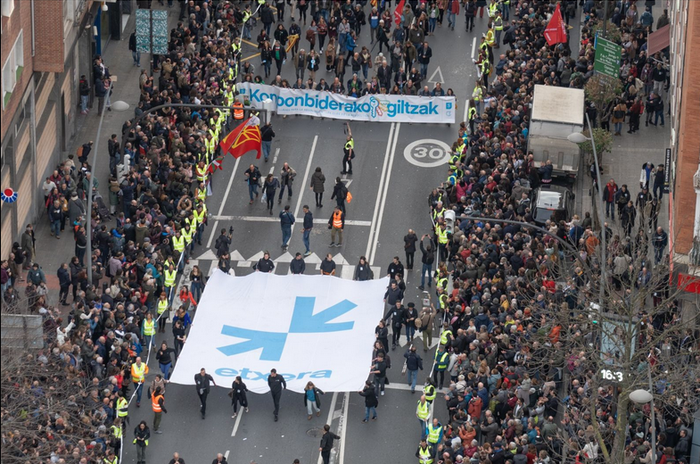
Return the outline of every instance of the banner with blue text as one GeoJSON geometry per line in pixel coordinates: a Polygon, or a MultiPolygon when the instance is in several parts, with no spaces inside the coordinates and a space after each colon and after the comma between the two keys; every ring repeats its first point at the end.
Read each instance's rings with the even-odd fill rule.
{"type": "Polygon", "coordinates": [[[194,376],[204,367],[219,386],[230,387],[236,376],[240,376],[251,392],[264,393],[269,391],[267,378],[273,368],[284,377],[290,390],[301,393],[309,380],[324,391],[358,391],[362,388],[370,370],[375,327],[383,314],[383,298],[389,278],[359,282],[329,276],[279,275],[258,272],[242,277],[230,276],[216,270],[207,283],[186,342],[171,378],[172,383],[194,385],[194,376]]]}
{"type": "Polygon", "coordinates": [[[368,95],[356,98],[324,91],[291,89],[245,82],[237,85],[240,94],[255,107],[261,108],[266,100],[271,99],[270,109],[281,115],[304,115],[354,121],[399,122],[418,123],[454,123],[456,110],[454,97],[429,97],[394,95],[368,95]]]}

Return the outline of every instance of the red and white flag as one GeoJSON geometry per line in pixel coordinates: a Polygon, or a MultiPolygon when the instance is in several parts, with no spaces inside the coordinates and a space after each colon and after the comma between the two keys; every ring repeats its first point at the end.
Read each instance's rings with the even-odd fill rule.
{"type": "Polygon", "coordinates": [[[558,3],[550,21],[547,26],[544,32],[544,36],[549,46],[559,43],[567,43],[567,31],[565,22],[563,20],[560,9],[560,4],[558,3]]]}

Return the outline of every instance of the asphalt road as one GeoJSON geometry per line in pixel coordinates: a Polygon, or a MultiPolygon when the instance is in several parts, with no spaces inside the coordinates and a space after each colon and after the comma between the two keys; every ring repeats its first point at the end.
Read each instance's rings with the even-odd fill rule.
{"type": "MultiPolygon", "coordinates": [[[[276,134],[268,164],[248,154],[238,160],[228,157],[214,178],[213,195],[207,202],[211,219],[203,238],[204,247],[195,249],[190,265],[199,264],[205,274],[217,265],[212,246],[220,228],[233,226],[232,265],[236,275],[246,275],[264,250],[269,250],[278,274],[288,274],[290,257],[304,250],[301,239],[302,205],[309,204],[316,221],[311,238],[312,256],[307,260],[307,274],[319,273],[316,265],[329,252],[333,254],[342,278],[351,278],[360,255],[367,255],[377,278],[381,276],[394,255],[404,259],[402,238],[410,227],[420,236],[431,231],[426,202],[429,190],[445,179],[447,155],[439,142],[450,146],[465,112],[465,104],[473,89],[476,72],[471,60],[488,20],[477,18],[474,32],[464,32],[464,17],[459,15],[455,32],[447,29],[447,20],[428,40],[434,53],[427,73],[431,81],[444,81],[444,89],[452,88],[457,96],[457,125],[421,125],[401,123],[351,123],[357,153],[352,176],[342,176],[354,198],[348,206],[343,248],[329,248],[330,234],[326,225],[335,203],[330,198],[335,177],[340,175],[344,139],[343,122],[302,117],[276,118],[272,120],[276,134]],[[243,173],[250,163],[257,165],[263,174],[278,173],[286,161],[297,171],[291,201],[284,197],[271,217],[260,200],[250,205],[243,173]],[[282,250],[278,213],[288,203],[297,219],[287,256],[282,250]],[[318,165],[327,177],[323,208],[315,208],[314,196],[309,187],[310,176],[318,165]]],[[[199,402],[193,386],[168,385],[166,399],[167,413],[162,422],[163,434],[151,436],[147,462],[167,462],[176,450],[189,463],[209,463],[219,452],[227,454],[230,463],[290,463],[298,457],[302,464],[320,461],[318,448],[322,426],[327,422],[343,439],[337,441],[331,457],[333,463],[413,462],[420,434],[414,408],[419,394],[412,395],[405,386],[400,370],[405,346],[392,353],[394,367],[387,374],[392,383],[380,400],[378,421],[363,424],[364,400],[355,392],[324,395],[321,416],[307,421],[302,395],[284,392],[279,422],[273,422],[271,396],[249,394],[250,412],[233,419],[227,388],[214,388],[209,398],[206,420],[199,417],[199,402]]],[[[407,276],[406,301],[419,301],[420,263],[407,276]]],[[[149,402],[144,400],[140,409],[131,406],[131,428],[142,419],[153,421],[149,402]]],[[[131,429],[126,433],[124,462],[136,462],[131,429]]],[[[442,421],[446,420],[445,403],[438,398],[435,412],[442,421]]],[[[369,45],[369,27],[365,27],[357,45],[369,45]]],[[[288,62],[283,77],[294,80],[293,70],[288,62]]],[[[152,360],[149,380],[159,370],[156,362],[152,360]]],[[[432,351],[424,356],[426,369],[432,364],[432,351]]],[[[250,60],[260,69],[259,57],[250,60]]],[[[328,78],[323,68],[316,76],[328,78]]],[[[169,324],[166,339],[171,339],[169,324]]]]}

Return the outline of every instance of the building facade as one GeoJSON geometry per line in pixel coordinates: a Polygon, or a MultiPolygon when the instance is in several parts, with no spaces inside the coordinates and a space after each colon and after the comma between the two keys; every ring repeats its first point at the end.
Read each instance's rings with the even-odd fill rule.
{"type": "Polygon", "coordinates": [[[669,98],[671,129],[671,152],[669,210],[669,245],[671,252],[672,282],[684,290],[682,300],[686,314],[697,314],[700,297],[700,113],[697,108],[700,97],[700,81],[696,78],[700,73],[700,33],[700,2],[692,0],[670,0],[668,4],[670,20],[670,51],[671,69],[669,98]]]}
{"type": "Polygon", "coordinates": [[[2,0],[2,86],[1,189],[11,188],[18,193],[18,200],[13,204],[1,203],[1,258],[6,259],[13,243],[17,241],[26,224],[36,222],[46,213],[41,185],[73,148],[73,138],[81,121],[86,117],[80,114],[79,84],[81,75],[85,75],[92,83],[92,64],[94,56],[102,53],[110,39],[119,39],[129,16],[122,14],[131,12],[132,0],[108,0],[104,2],[89,0],[2,0]]]}

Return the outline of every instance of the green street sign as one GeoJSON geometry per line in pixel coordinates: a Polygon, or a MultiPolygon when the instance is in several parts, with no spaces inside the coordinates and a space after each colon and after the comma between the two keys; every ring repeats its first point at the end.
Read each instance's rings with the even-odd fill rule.
{"type": "Polygon", "coordinates": [[[621,46],[598,36],[596,47],[594,69],[595,71],[613,78],[619,78],[621,55],[621,46]]]}

